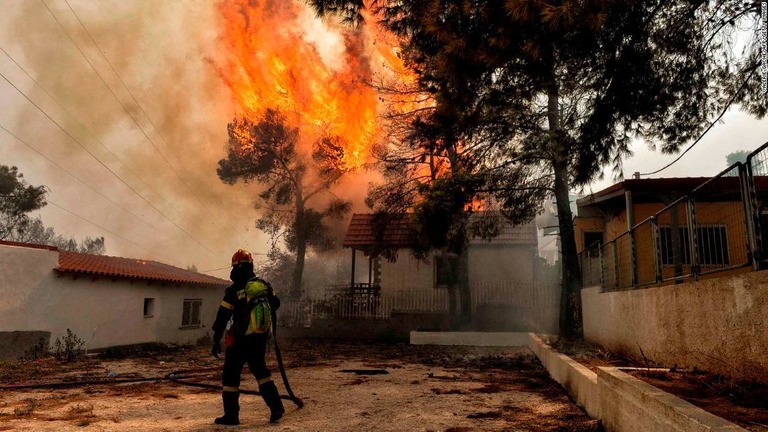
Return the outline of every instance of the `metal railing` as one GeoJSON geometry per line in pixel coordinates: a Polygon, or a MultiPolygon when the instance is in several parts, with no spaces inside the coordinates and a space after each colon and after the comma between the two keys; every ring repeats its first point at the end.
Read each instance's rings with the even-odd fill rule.
{"type": "Polygon", "coordinates": [[[738,162],[711,178],[614,239],[603,244],[591,245],[579,254],[583,286],[602,286],[603,291],[630,289],[689,279],[697,280],[701,276],[750,267],[754,269],[768,268],[768,142],[750,154],[745,163],[738,162]]]}
{"type": "MultiPolygon", "coordinates": [[[[313,319],[342,319],[373,320],[390,319],[393,313],[449,313],[449,292],[445,289],[429,289],[405,289],[392,291],[385,293],[347,292],[330,291],[324,298],[316,299],[288,300],[282,302],[278,317],[281,325],[292,327],[309,327],[313,319]]],[[[540,309],[550,308],[559,304],[560,289],[558,284],[543,282],[528,283],[516,281],[499,281],[491,283],[476,283],[471,286],[472,306],[473,312],[485,305],[525,306],[540,309]]]]}

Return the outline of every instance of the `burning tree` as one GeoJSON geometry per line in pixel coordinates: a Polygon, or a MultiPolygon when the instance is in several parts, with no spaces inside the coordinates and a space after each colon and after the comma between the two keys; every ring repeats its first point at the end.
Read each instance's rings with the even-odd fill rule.
{"type": "Polygon", "coordinates": [[[334,243],[325,224],[329,219],[340,219],[351,209],[350,202],[335,198],[320,204],[318,196],[325,192],[349,170],[343,162],[344,150],[342,138],[325,136],[317,140],[310,155],[305,154],[298,148],[300,135],[298,128],[289,126],[284,115],[273,109],[267,109],[256,123],[247,118],[237,118],[228,124],[228,134],[227,157],[219,161],[217,173],[222,182],[232,185],[240,181],[247,182],[256,181],[264,188],[258,195],[258,207],[265,212],[255,223],[258,228],[273,238],[271,254],[275,257],[281,256],[277,248],[277,241],[282,240],[289,250],[296,254],[289,294],[293,297],[301,296],[301,284],[307,247],[322,251],[330,249],[334,243]]]}
{"type": "MultiPolygon", "coordinates": [[[[738,45],[732,31],[742,22],[758,28],[759,3],[665,1],[603,2],[525,0],[460,2],[456,1],[373,1],[373,9],[387,27],[402,38],[408,65],[417,73],[421,90],[434,96],[435,109],[408,122],[412,142],[426,136],[426,149],[439,149],[449,155],[457,145],[476,157],[496,159],[499,153],[487,151],[494,148],[518,162],[546,170],[557,205],[562,248],[563,280],[561,331],[566,336],[580,336],[580,276],[568,192],[600,176],[604,166],[613,164],[619,174],[622,159],[631,154],[629,146],[633,138],[641,138],[669,153],[698,136],[725,106],[736,100],[761,117],[765,112],[764,96],[760,100],[757,76],[759,44],[752,44],[740,54],[732,52],[738,45]],[[477,140],[491,142],[492,146],[476,145],[477,140]]],[[[350,22],[363,22],[363,2],[347,0],[309,0],[319,13],[340,13],[350,22]]],[[[455,181],[450,189],[472,194],[472,188],[455,181]]]]}

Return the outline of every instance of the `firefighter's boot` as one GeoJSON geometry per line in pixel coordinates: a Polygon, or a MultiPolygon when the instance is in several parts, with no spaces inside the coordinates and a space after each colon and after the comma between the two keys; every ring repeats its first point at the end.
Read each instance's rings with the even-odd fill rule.
{"type": "Polygon", "coordinates": [[[276,386],[272,380],[260,385],[259,389],[265,402],[270,410],[270,422],[275,423],[280,420],[285,412],[283,404],[281,400],[276,386]]]}
{"type": "Polygon", "coordinates": [[[235,391],[223,391],[222,396],[224,411],[224,415],[215,419],[213,423],[223,425],[239,425],[239,392],[235,391]]]}

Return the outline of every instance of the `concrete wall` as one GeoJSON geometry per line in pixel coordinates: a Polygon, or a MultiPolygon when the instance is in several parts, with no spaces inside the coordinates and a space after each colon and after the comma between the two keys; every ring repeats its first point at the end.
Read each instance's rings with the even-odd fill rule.
{"type": "Polygon", "coordinates": [[[293,338],[315,338],[364,340],[369,339],[400,340],[407,340],[412,330],[443,331],[448,329],[449,320],[447,314],[433,313],[401,313],[393,312],[390,319],[384,320],[313,319],[310,327],[283,327],[277,330],[280,337],[293,338]]]}
{"type": "Polygon", "coordinates": [[[639,345],[648,359],[664,366],[696,367],[734,377],[752,378],[768,382],[768,332],[765,319],[768,314],[768,272],[762,271],[695,282],[636,290],[601,293],[599,287],[582,289],[585,339],[615,352],[641,358],[639,345]]]}
{"type": "Polygon", "coordinates": [[[58,264],[58,252],[47,250],[2,245],[0,249],[0,318],[0,331],[51,331],[51,341],[66,334],[67,327],[87,343],[89,349],[148,342],[192,343],[208,333],[223,294],[223,288],[169,285],[163,286],[157,282],[117,280],[103,278],[62,276],[53,270],[58,264]],[[202,298],[201,328],[181,329],[183,300],[202,298]],[[154,298],[154,312],[152,317],[143,317],[144,298],[154,298]]]}
{"type": "Polygon", "coordinates": [[[612,367],[600,367],[594,372],[569,357],[554,350],[537,335],[530,334],[529,347],[537,356],[555,381],[559,383],[568,391],[579,406],[583,407],[590,416],[601,420],[606,432],[633,432],[660,431],[693,432],[715,431],[728,432],[745,432],[746,430],[627,374],[618,368],[612,367]]]}
{"type": "Polygon", "coordinates": [[[43,331],[14,331],[8,332],[0,331],[0,361],[10,361],[19,359],[27,355],[33,355],[32,349],[40,344],[47,347],[50,341],[51,333],[43,331]]]}

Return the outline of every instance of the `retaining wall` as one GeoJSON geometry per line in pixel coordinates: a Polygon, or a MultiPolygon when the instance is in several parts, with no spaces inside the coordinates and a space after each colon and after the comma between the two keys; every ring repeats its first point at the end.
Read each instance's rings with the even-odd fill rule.
{"type": "Polygon", "coordinates": [[[749,378],[768,383],[768,332],[765,318],[768,314],[768,272],[760,271],[675,285],[634,290],[601,293],[599,286],[582,289],[585,340],[605,347],[610,351],[638,358],[642,357],[639,346],[649,360],[664,366],[694,367],[738,378],[749,378]]]}

